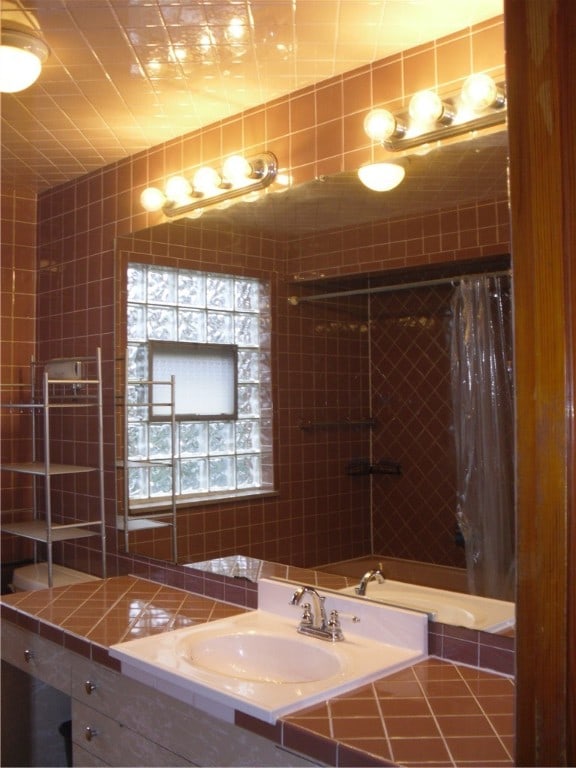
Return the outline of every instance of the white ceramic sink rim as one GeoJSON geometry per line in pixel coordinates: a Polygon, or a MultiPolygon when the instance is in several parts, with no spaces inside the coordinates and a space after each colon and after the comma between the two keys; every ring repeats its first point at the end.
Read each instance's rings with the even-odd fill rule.
{"type": "MultiPolygon", "coordinates": [[[[123,673],[195,706],[204,707],[198,702],[208,700],[214,704],[249,714],[272,724],[281,716],[358,687],[425,658],[425,647],[407,647],[354,634],[345,627],[345,641],[333,643],[296,633],[300,612],[288,607],[288,596],[294,588],[288,585],[286,595],[281,591],[281,602],[291,618],[259,609],[218,620],[118,644],[111,647],[110,654],[121,661],[123,673]],[[194,666],[183,656],[182,649],[190,642],[208,642],[213,638],[247,633],[256,635],[289,640],[303,655],[313,648],[337,659],[334,673],[317,680],[279,683],[231,676],[194,666]]],[[[326,600],[346,606],[358,602],[331,595],[326,600]]],[[[381,606],[372,605],[369,609],[380,608],[387,621],[395,612],[381,606]]],[[[271,585],[273,600],[277,602],[279,585],[271,585]]]]}
{"type": "Polygon", "coordinates": [[[307,644],[304,653],[300,653],[303,645],[299,636],[289,637],[270,631],[248,629],[219,635],[210,634],[198,637],[188,635],[176,644],[176,651],[184,661],[189,663],[193,669],[204,670],[218,675],[256,682],[282,684],[306,683],[324,680],[342,671],[342,663],[330,644],[307,644]]]}

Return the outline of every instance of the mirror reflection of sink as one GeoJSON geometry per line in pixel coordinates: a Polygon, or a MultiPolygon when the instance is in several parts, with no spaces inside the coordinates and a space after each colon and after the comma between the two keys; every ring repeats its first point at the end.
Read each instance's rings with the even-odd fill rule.
{"type": "Polygon", "coordinates": [[[252,632],[244,632],[205,638],[187,637],[177,644],[177,653],[186,661],[195,667],[226,676],[259,682],[276,683],[298,683],[313,682],[329,678],[342,671],[342,664],[329,645],[323,646],[305,646],[298,637],[290,638],[277,634],[263,634],[252,632]]]}
{"type": "MultiPolygon", "coordinates": [[[[381,602],[390,605],[425,612],[435,621],[485,631],[496,632],[515,626],[515,607],[514,603],[472,595],[386,579],[383,584],[372,581],[367,585],[365,599],[381,602]]],[[[356,587],[347,587],[339,591],[343,594],[356,595],[356,587]]]]}

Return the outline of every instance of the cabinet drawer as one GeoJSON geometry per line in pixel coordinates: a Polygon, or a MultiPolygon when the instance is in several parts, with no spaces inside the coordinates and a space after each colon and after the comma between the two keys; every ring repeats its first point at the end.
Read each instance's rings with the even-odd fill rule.
{"type": "Polygon", "coordinates": [[[146,766],[185,766],[189,764],[185,759],[164,748],[126,727],[121,723],[80,702],[72,700],[72,727],[73,749],[79,748],[111,766],[138,766],[142,768],[146,766]]]}
{"type": "Polygon", "coordinates": [[[196,733],[198,729],[194,716],[197,711],[143,684],[81,657],[76,657],[72,672],[72,685],[71,692],[74,700],[119,723],[124,727],[156,743],[171,752],[184,756],[188,765],[202,764],[202,758],[197,755],[198,746],[196,733]]]}
{"type": "Polygon", "coordinates": [[[73,754],[72,756],[74,768],[94,768],[108,765],[101,758],[76,744],[73,744],[73,754]]]}
{"type": "Polygon", "coordinates": [[[112,719],[118,729],[118,724],[169,751],[184,757],[186,765],[217,766],[228,765],[279,766],[312,765],[305,759],[298,759],[277,748],[273,742],[179,701],[157,690],[76,655],[73,672],[72,695],[74,700],[112,719]]]}
{"type": "MultiPolygon", "coordinates": [[[[132,688],[139,685],[115,671],[83,657],[76,656],[73,662],[71,673],[71,696],[90,707],[105,714],[113,719],[121,719],[121,715],[127,715],[127,702],[134,702],[131,706],[139,706],[134,697],[139,693],[132,688]]],[[[127,723],[128,727],[133,727],[132,723],[127,723]]]]}
{"type": "Polygon", "coordinates": [[[21,670],[65,693],[70,695],[72,659],[77,655],[62,646],[45,639],[36,634],[22,629],[7,621],[3,621],[1,634],[2,640],[2,658],[9,663],[21,670]]]}

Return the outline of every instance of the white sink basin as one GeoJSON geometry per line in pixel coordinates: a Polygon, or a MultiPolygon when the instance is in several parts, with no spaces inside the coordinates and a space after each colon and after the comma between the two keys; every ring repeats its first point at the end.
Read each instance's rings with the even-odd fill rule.
{"type": "Polygon", "coordinates": [[[327,679],[342,671],[342,663],[330,645],[322,646],[307,646],[303,649],[299,636],[290,638],[279,634],[247,631],[237,633],[206,637],[185,637],[176,644],[176,652],[194,668],[205,670],[223,676],[258,682],[281,684],[306,683],[327,679]]]}
{"type": "Polygon", "coordinates": [[[273,724],[281,716],[360,686],[421,660],[426,657],[427,617],[333,594],[326,597],[327,610],[337,609],[341,612],[344,640],[335,642],[299,634],[297,629],[302,613],[301,607],[289,605],[295,587],[289,584],[262,580],[259,584],[259,597],[261,608],[211,622],[162,633],[112,646],[109,653],[121,661],[122,673],[193,706],[234,723],[235,709],[273,724]],[[353,623],[352,614],[361,615],[360,623],[353,623]]]}

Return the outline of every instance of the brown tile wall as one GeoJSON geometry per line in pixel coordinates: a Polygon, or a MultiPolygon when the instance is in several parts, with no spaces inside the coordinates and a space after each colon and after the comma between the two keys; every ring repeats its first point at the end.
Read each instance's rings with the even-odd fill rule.
{"type": "MultiPolygon", "coordinates": [[[[29,402],[29,390],[20,388],[10,391],[8,384],[24,384],[29,381],[30,361],[36,350],[36,197],[29,192],[2,187],[0,203],[1,234],[0,301],[1,332],[0,330],[2,402],[18,400],[22,397],[25,402],[29,402]]],[[[31,448],[30,414],[2,409],[0,413],[0,429],[2,440],[2,462],[29,460],[31,448]]],[[[0,487],[2,523],[23,519],[31,504],[31,482],[26,476],[2,472],[0,487]]],[[[2,561],[7,562],[29,559],[33,553],[31,542],[7,535],[2,537],[2,561]]]]}
{"type": "Polygon", "coordinates": [[[288,277],[297,282],[325,278],[379,273],[383,271],[420,268],[494,258],[509,251],[509,213],[507,200],[484,200],[473,204],[467,203],[450,210],[431,210],[425,214],[403,218],[396,217],[370,224],[302,238],[286,248],[286,268],[288,277]]]}
{"type": "MultiPolygon", "coordinates": [[[[322,421],[366,415],[370,399],[362,365],[368,353],[362,333],[354,325],[357,308],[352,304],[335,319],[329,308],[312,305],[292,311],[285,298],[295,291],[293,278],[302,291],[306,279],[322,274],[334,277],[468,260],[509,251],[506,204],[501,201],[487,201],[474,207],[472,218],[458,210],[409,224],[419,235],[407,239],[398,221],[362,229],[352,228],[334,238],[305,238],[297,243],[272,244],[261,239],[230,243],[229,233],[217,240],[208,232],[196,259],[223,270],[232,256],[257,274],[271,270],[276,292],[275,317],[278,332],[275,359],[277,422],[278,496],[268,500],[195,509],[186,520],[185,530],[193,558],[238,551],[272,560],[287,559],[309,565],[364,553],[369,524],[365,514],[367,490],[344,472],[347,460],[366,455],[370,431],[364,428],[339,430],[337,442],[331,429],[301,430],[300,421],[322,421]]],[[[354,71],[151,149],[40,195],[38,226],[38,312],[36,329],[39,357],[91,353],[97,345],[102,346],[105,372],[106,489],[110,573],[123,572],[132,562],[116,556],[116,482],[114,433],[114,370],[119,341],[115,335],[115,278],[121,266],[114,250],[114,239],[159,223],[162,215],[140,211],[139,191],[186,167],[213,162],[230,153],[273,149],[296,185],[321,175],[353,169],[370,159],[372,150],[361,127],[365,112],[377,103],[402,108],[412,92],[425,83],[452,91],[471,71],[490,71],[497,79],[503,76],[503,22],[499,19],[354,71]]],[[[97,556],[83,543],[66,545],[61,557],[74,566],[98,572],[97,556]]],[[[164,543],[146,543],[151,555],[165,555],[164,543]]]]}

